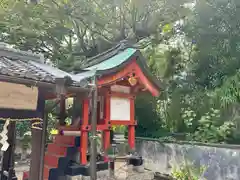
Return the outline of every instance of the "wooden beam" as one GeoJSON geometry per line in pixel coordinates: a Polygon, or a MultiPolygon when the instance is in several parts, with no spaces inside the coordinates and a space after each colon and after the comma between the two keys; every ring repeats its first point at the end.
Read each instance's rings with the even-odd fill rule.
{"type": "MultiPolygon", "coordinates": [[[[9,82],[13,83],[22,84],[28,86],[35,86],[41,88],[45,88],[50,89],[55,92],[56,88],[56,84],[54,83],[43,82],[41,81],[36,80],[36,81],[28,79],[15,77],[3,75],[0,75],[0,81],[9,82]]],[[[74,86],[69,86],[67,87],[66,88],[67,92],[71,92],[73,93],[80,92],[84,92],[89,91],[89,88],[86,88],[74,86]]]]}
{"type": "Polygon", "coordinates": [[[135,74],[136,77],[140,83],[144,85],[145,89],[146,87],[150,93],[154,96],[159,96],[160,93],[158,88],[146,77],[139,66],[136,61],[136,59],[133,59],[132,61],[121,70],[114,74],[112,74],[100,77],[98,80],[98,86],[101,87],[109,86],[116,83],[121,81],[125,81],[131,74],[135,74]]]}

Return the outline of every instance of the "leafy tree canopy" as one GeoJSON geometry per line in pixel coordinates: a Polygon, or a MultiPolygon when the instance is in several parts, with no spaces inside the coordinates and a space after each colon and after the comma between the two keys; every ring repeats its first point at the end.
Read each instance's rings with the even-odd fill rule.
{"type": "Polygon", "coordinates": [[[109,48],[122,40],[126,39],[134,43],[138,42],[143,39],[149,38],[149,41],[161,42],[164,36],[162,30],[168,31],[176,20],[184,17],[188,11],[183,5],[187,0],[181,0],[177,1],[173,0],[166,1],[162,0],[89,0],[42,0],[37,3],[27,3],[23,1],[3,0],[0,12],[0,32],[1,30],[0,40],[13,45],[21,49],[44,53],[46,57],[56,64],[61,68],[69,71],[73,70],[73,64],[77,62],[77,68],[79,68],[86,58],[93,56],[109,48]]]}

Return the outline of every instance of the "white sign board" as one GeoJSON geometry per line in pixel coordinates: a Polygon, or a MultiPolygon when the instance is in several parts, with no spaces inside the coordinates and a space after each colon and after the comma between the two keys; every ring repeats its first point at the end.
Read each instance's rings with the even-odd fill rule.
{"type": "Polygon", "coordinates": [[[5,82],[0,82],[0,108],[8,109],[27,110],[35,110],[37,109],[38,95],[38,88],[36,87],[28,87],[24,85],[11,83],[5,82]]]}
{"type": "Polygon", "coordinates": [[[113,120],[130,121],[130,100],[127,98],[111,97],[110,102],[110,120],[115,121],[113,120]]]}

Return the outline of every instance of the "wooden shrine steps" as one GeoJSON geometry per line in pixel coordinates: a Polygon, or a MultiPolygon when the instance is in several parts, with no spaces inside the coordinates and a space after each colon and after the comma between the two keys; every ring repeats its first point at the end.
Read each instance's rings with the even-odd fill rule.
{"type": "Polygon", "coordinates": [[[44,179],[50,180],[54,180],[58,179],[59,176],[64,175],[64,172],[68,165],[69,165],[70,161],[73,161],[77,154],[79,150],[78,149],[80,145],[80,137],[64,136],[57,135],[54,139],[54,142],[49,144],[44,159],[44,179]]]}

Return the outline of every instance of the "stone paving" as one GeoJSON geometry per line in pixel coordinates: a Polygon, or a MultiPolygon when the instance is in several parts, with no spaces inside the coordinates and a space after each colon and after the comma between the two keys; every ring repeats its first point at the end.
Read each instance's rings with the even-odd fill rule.
{"type": "MultiPolygon", "coordinates": [[[[107,171],[103,171],[98,173],[98,180],[152,180],[153,178],[153,172],[145,170],[140,171],[142,172],[138,172],[134,171],[131,167],[126,166],[126,163],[124,162],[116,162],[115,167],[115,175],[114,177],[110,177],[108,169],[107,171]]],[[[18,180],[22,180],[22,173],[23,171],[27,171],[29,170],[29,166],[26,164],[17,164],[15,168],[18,179],[18,180]]],[[[91,178],[87,177],[81,177],[77,176],[79,177],[73,177],[63,178],[66,180],[88,180],[91,178]]]]}

